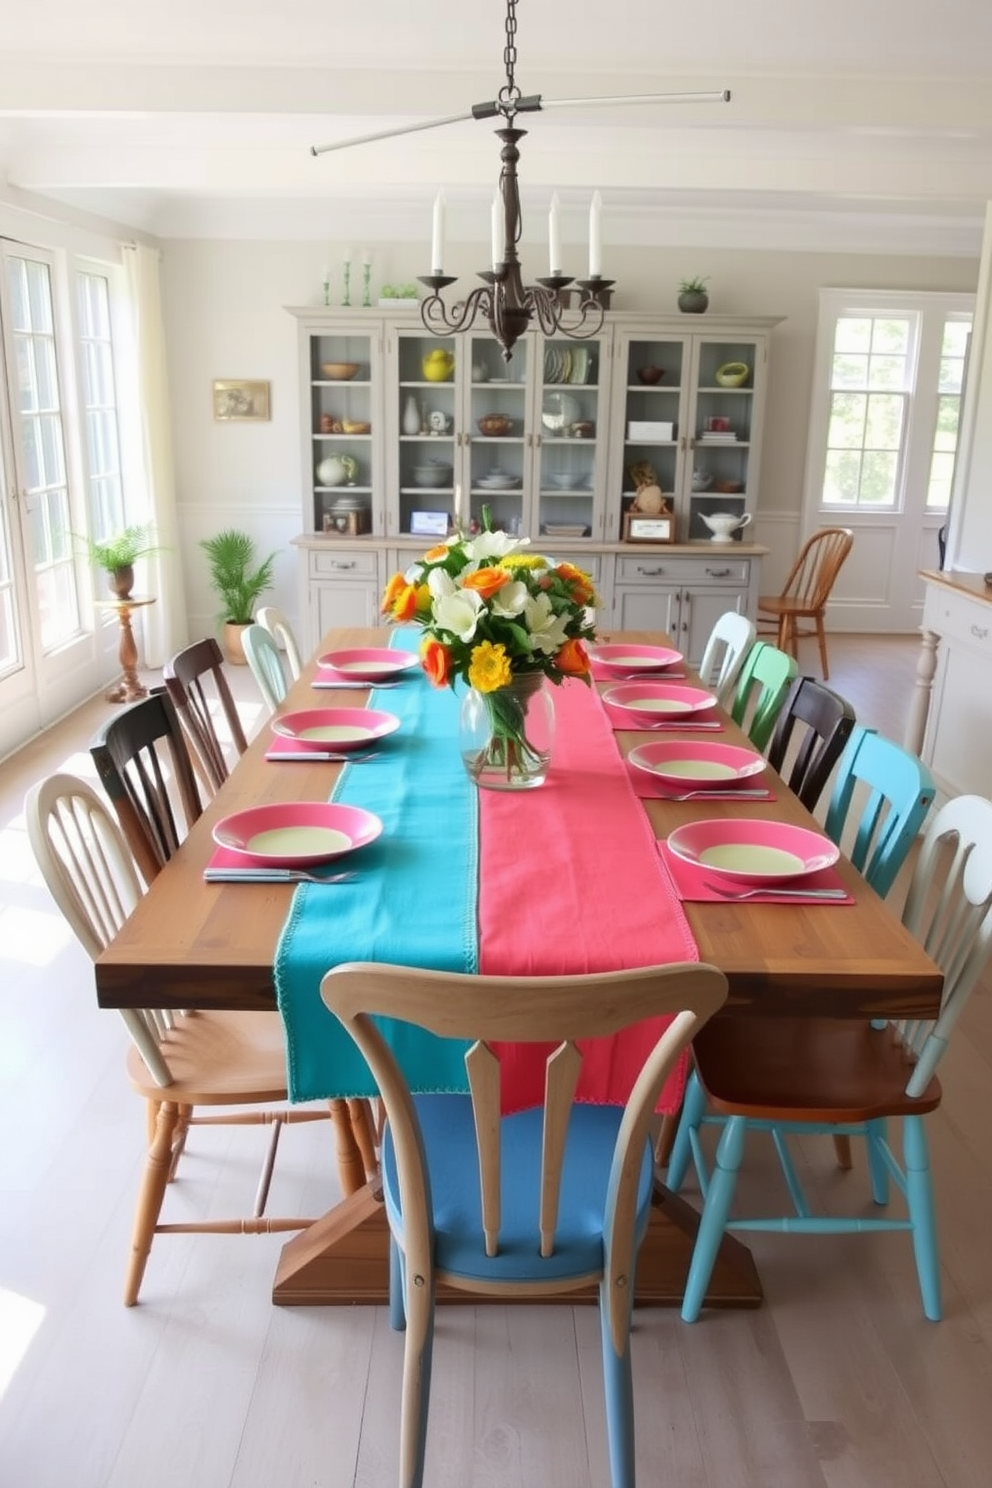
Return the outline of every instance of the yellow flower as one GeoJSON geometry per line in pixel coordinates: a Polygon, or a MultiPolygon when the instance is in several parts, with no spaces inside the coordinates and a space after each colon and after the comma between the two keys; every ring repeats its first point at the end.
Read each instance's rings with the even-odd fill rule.
{"type": "Polygon", "coordinates": [[[518,568],[535,569],[548,567],[548,560],[540,554],[511,553],[503,557],[500,561],[500,566],[506,568],[518,568]]]}
{"type": "Polygon", "coordinates": [[[467,680],[476,691],[483,693],[493,692],[509,684],[512,678],[512,670],[504,645],[484,641],[472,649],[467,680]]]}

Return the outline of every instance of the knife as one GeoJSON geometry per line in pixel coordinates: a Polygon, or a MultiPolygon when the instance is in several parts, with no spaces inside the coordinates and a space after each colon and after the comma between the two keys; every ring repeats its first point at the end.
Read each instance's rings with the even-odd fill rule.
{"type": "Polygon", "coordinates": [[[204,870],[204,878],[205,882],[220,883],[254,882],[267,883],[288,883],[311,882],[321,884],[334,884],[350,881],[355,875],[351,872],[338,873],[330,875],[322,875],[299,869],[257,868],[208,868],[204,870]]]}

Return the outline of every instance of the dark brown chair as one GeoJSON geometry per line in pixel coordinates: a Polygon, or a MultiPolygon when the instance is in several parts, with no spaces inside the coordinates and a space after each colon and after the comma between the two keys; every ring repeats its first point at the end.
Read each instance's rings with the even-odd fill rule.
{"type": "Polygon", "coordinates": [[[197,771],[210,793],[216,792],[229,774],[228,763],[215,721],[217,705],[222,711],[233,746],[240,756],[248,746],[232,694],[223,671],[223,655],[216,639],[206,638],[183,649],[168,662],[164,670],[164,680],[189,741],[197,771]]]}
{"type": "Polygon", "coordinates": [[[762,621],[774,623],[778,649],[791,653],[798,661],[798,641],[801,636],[817,636],[823,677],[826,681],[829,676],[824,621],[825,608],[840,569],[853,546],[853,530],[843,528],[826,528],[813,534],[804,545],[779,596],[759,596],[758,607],[759,634],[762,621]],[[813,626],[801,629],[799,620],[811,620],[813,626]]]}
{"type": "Polygon", "coordinates": [[[842,753],[856,721],[854,709],[847,700],[811,677],[798,677],[793,684],[767,750],[768,761],[782,776],[809,811],[814,809],[824,791],[832,770],[842,753]],[[782,770],[794,740],[798,745],[787,774],[782,770]]]}
{"type": "Polygon", "coordinates": [[[157,689],[144,699],[114,716],[91,742],[90,751],[103,786],[111,802],[123,832],[147,885],[151,882],[178,847],[192,823],[201,815],[202,805],[183,731],[170,697],[164,689],[157,689]]]}

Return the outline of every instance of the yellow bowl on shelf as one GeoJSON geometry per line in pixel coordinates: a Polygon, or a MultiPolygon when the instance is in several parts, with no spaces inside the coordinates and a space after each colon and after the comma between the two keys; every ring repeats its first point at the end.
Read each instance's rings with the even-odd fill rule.
{"type": "Polygon", "coordinates": [[[349,362],[331,362],[321,364],[322,375],[329,380],[351,380],[355,378],[360,368],[360,364],[349,362]]]}
{"type": "Polygon", "coordinates": [[[715,380],[718,385],[725,387],[740,387],[746,383],[750,375],[750,369],[748,365],[741,362],[728,362],[717,369],[715,373],[715,380]]]}

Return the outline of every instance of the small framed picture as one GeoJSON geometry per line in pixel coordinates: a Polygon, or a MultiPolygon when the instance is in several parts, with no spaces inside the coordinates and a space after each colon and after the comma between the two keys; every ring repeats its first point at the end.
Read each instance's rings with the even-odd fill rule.
{"type": "Polygon", "coordinates": [[[443,537],[447,535],[449,518],[447,513],[442,511],[412,511],[410,521],[410,531],[411,535],[443,537]]]}
{"type": "Polygon", "coordinates": [[[705,428],[707,432],[725,433],[730,431],[730,418],[726,416],[715,416],[707,418],[705,428]]]}
{"type": "Polygon", "coordinates": [[[270,383],[266,381],[257,381],[224,379],[214,381],[212,387],[214,421],[263,421],[270,419],[270,383]]]}
{"type": "Polygon", "coordinates": [[[624,522],[622,540],[626,542],[671,543],[675,541],[675,516],[670,512],[663,512],[657,515],[642,515],[628,511],[624,516],[624,522]]]}

